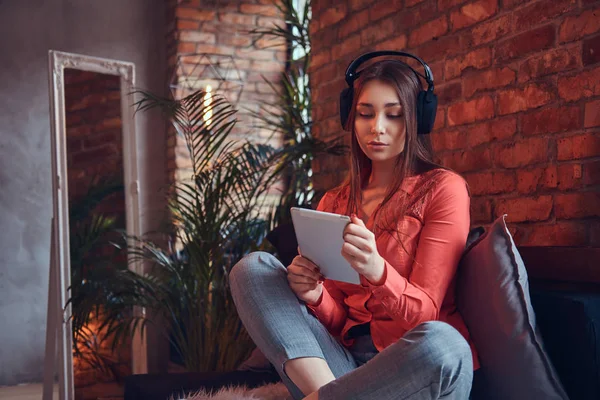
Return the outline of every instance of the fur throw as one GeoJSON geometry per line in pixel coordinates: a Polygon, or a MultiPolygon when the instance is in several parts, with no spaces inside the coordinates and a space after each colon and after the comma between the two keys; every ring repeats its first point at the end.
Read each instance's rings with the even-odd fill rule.
{"type": "Polygon", "coordinates": [[[199,392],[193,394],[189,394],[186,399],[174,399],[177,400],[293,400],[289,392],[283,383],[276,383],[274,384],[269,384],[253,389],[248,389],[247,387],[243,386],[224,388],[212,394],[202,390],[199,392]]]}

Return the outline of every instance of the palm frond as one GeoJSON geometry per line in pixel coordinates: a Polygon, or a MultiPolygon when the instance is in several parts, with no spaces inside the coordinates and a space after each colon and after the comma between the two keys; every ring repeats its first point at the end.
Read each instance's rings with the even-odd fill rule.
{"type": "Polygon", "coordinates": [[[246,110],[257,121],[257,127],[271,131],[271,135],[281,137],[283,145],[274,155],[272,160],[273,166],[270,180],[271,184],[277,179],[283,179],[284,191],[277,206],[272,215],[272,227],[291,221],[289,210],[292,206],[311,207],[313,200],[321,194],[313,190],[312,161],[321,154],[333,157],[345,155],[348,149],[339,138],[324,140],[318,140],[312,136],[313,121],[312,116],[311,84],[309,75],[311,42],[308,30],[311,15],[311,0],[306,0],[303,10],[296,10],[293,0],[283,0],[277,4],[286,22],[286,27],[276,26],[256,29],[250,32],[254,37],[255,41],[271,39],[277,41],[285,40],[294,56],[297,50],[302,57],[289,63],[289,67],[280,76],[278,82],[271,82],[265,79],[276,96],[276,101],[262,103],[258,111],[246,110]]]}
{"type": "Polygon", "coordinates": [[[228,274],[231,268],[244,254],[257,247],[257,243],[265,236],[268,225],[257,219],[261,199],[268,190],[267,180],[275,150],[268,146],[230,140],[229,136],[236,122],[234,109],[223,99],[214,96],[209,106],[205,101],[205,94],[199,91],[181,100],[170,100],[140,92],[142,99],[136,104],[139,110],[158,108],[170,117],[178,132],[184,139],[192,161],[193,175],[190,181],[176,183],[168,204],[175,229],[174,240],[179,243],[179,250],[165,249],[141,238],[129,239],[129,251],[133,261],[141,260],[151,264],[154,299],[153,311],[169,324],[168,337],[189,370],[220,370],[231,369],[251,350],[252,345],[239,320],[228,289],[228,274]],[[204,119],[208,106],[212,113],[210,124],[204,119]],[[223,349],[236,349],[232,353],[223,349]]]}

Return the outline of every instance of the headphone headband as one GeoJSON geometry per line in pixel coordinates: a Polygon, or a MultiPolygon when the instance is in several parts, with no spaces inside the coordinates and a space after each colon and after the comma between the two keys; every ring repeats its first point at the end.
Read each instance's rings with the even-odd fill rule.
{"type": "Polygon", "coordinates": [[[383,56],[401,56],[411,58],[419,62],[424,67],[425,75],[422,75],[409,65],[403,62],[401,63],[412,70],[417,76],[424,78],[428,85],[427,90],[421,90],[418,95],[416,107],[417,119],[417,134],[427,134],[431,132],[433,128],[436,115],[437,103],[437,97],[434,92],[434,85],[433,74],[429,66],[420,58],[412,54],[399,51],[383,50],[364,54],[352,61],[346,69],[345,78],[348,88],[344,89],[340,94],[340,121],[343,129],[351,130],[346,126],[352,107],[354,92],[354,81],[360,76],[357,72],[358,67],[365,62],[373,58],[383,56]]]}
{"type": "Polygon", "coordinates": [[[398,51],[385,50],[381,51],[378,51],[366,53],[353,60],[346,69],[345,77],[346,83],[351,87],[358,76],[356,69],[365,62],[371,59],[382,56],[402,56],[414,59],[420,63],[423,67],[425,72],[425,76],[422,75],[428,85],[428,90],[433,89],[434,84],[434,80],[432,72],[430,68],[421,58],[409,53],[398,51]]]}

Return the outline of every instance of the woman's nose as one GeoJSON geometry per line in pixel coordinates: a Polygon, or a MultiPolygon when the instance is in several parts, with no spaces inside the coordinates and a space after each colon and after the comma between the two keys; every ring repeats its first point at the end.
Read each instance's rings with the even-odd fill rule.
{"type": "Polygon", "coordinates": [[[378,114],[374,119],[373,124],[371,130],[372,132],[377,134],[381,134],[385,133],[386,126],[385,123],[385,119],[384,115],[378,114]]]}

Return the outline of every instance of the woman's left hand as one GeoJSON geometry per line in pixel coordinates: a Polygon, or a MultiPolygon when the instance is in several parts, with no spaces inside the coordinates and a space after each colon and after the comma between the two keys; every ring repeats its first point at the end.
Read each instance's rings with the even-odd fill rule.
{"type": "Polygon", "coordinates": [[[363,276],[373,284],[379,283],[383,277],[385,260],[379,254],[377,248],[374,233],[369,230],[361,219],[354,215],[351,215],[351,223],[347,225],[344,231],[344,242],[341,253],[344,258],[349,262],[353,269],[363,276]]]}

